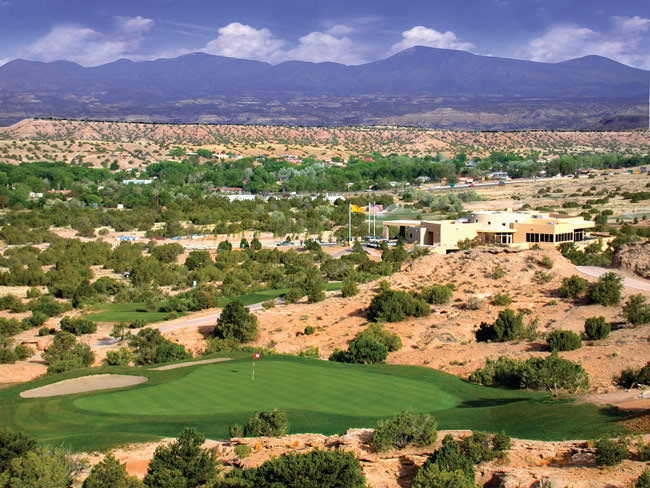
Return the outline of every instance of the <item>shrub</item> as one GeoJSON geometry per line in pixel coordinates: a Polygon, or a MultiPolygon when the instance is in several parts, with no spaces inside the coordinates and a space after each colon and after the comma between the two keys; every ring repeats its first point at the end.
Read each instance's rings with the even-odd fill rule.
{"type": "Polygon", "coordinates": [[[249,312],[249,311],[240,300],[234,300],[226,305],[221,314],[214,330],[214,336],[223,339],[233,339],[237,340],[241,343],[248,342],[254,339],[257,334],[257,317],[249,312]]]}
{"type": "Polygon", "coordinates": [[[464,307],[468,310],[480,310],[484,305],[484,301],[481,299],[477,297],[470,297],[464,307]]]}
{"type": "Polygon", "coordinates": [[[234,447],[234,454],[239,458],[245,458],[249,456],[251,452],[251,451],[250,447],[244,444],[241,444],[234,447]]]}
{"type": "Polygon", "coordinates": [[[595,444],[595,452],[594,456],[597,466],[614,466],[620,464],[628,455],[628,445],[626,440],[622,440],[614,441],[610,439],[599,439],[595,444]]]}
{"type": "Polygon", "coordinates": [[[585,331],[585,338],[592,340],[599,340],[608,337],[611,331],[611,327],[609,323],[607,323],[604,317],[600,316],[601,317],[591,317],[586,319],[584,327],[585,331]]]}
{"type": "Polygon", "coordinates": [[[619,303],[621,298],[622,282],[622,277],[616,273],[608,272],[601,276],[597,282],[591,287],[588,293],[588,296],[591,302],[600,304],[606,306],[614,305],[619,303]]]}
{"type": "Polygon", "coordinates": [[[475,488],[474,481],[467,476],[464,472],[459,470],[452,472],[446,471],[442,469],[435,463],[430,463],[423,466],[417,473],[412,484],[412,488],[475,488]]]}
{"type": "Polygon", "coordinates": [[[229,427],[229,434],[230,438],[239,438],[244,437],[244,428],[239,424],[234,424],[229,427]]]}
{"type": "Polygon", "coordinates": [[[509,294],[505,293],[498,293],[493,297],[492,302],[491,300],[492,305],[499,306],[507,306],[511,304],[512,303],[512,299],[509,294]]]}
{"type": "Polygon", "coordinates": [[[536,271],[534,276],[534,280],[538,283],[542,284],[545,283],[552,281],[553,277],[550,273],[548,273],[541,271],[536,271]]]}
{"type": "Polygon", "coordinates": [[[402,449],[410,445],[418,447],[423,447],[433,444],[437,438],[437,423],[434,417],[428,414],[418,414],[408,411],[397,415],[390,419],[385,419],[379,421],[373,435],[371,443],[372,448],[377,451],[385,451],[391,448],[402,449]]]}
{"type": "Polygon", "coordinates": [[[284,296],[285,300],[289,303],[294,303],[301,299],[301,298],[305,296],[305,294],[301,288],[297,287],[291,287],[284,296]]]}
{"type": "Polygon", "coordinates": [[[389,353],[402,349],[402,342],[398,334],[392,333],[387,330],[379,323],[371,324],[356,337],[359,338],[364,338],[373,340],[384,345],[389,353]]]}
{"type": "Polygon", "coordinates": [[[647,444],[645,444],[641,441],[639,441],[638,448],[638,459],[643,462],[650,461],[650,442],[647,444]]]}
{"type": "Polygon", "coordinates": [[[0,347],[0,364],[12,364],[16,362],[18,358],[14,350],[8,347],[0,347]]]}
{"type": "Polygon", "coordinates": [[[475,474],[472,460],[466,454],[461,448],[460,444],[454,440],[453,436],[448,435],[443,439],[441,448],[436,451],[426,462],[426,464],[434,463],[443,471],[451,472],[462,471],[469,479],[474,480],[475,474]]]}
{"type": "Polygon", "coordinates": [[[563,279],[563,283],[558,291],[561,297],[571,299],[579,297],[583,293],[586,291],[589,285],[589,281],[577,275],[573,275],[573,276],[563,279]]]}
{"type": "Polygon", "coordinates": [[[263,436],[270,437],[281,437],[287,434],[289,430],[289,424],[285,413],[279,410],[275,409],[271,411],[261,411],[253,413],[244,427],[244,433],[246,437],[259,437],[263,436]]]}
{"type": "Polygon", "coordinates": [[[504,433],[499,433],[492,436],[484,432],[477,431],[463,440],[461,445],[464,453],[473,464],[477,464],[495,459],[504,455],[506,451],[511,448],[511,438],[504,433]]]}
{"type": "Polygon", "coordinates": [[[540,261],[540,265],[548,269],[552,269],[554,264],[553,260],[548,256],[544,256],[540,261]]]}
{"type": "Polygon", "coordinates": [[[343,351],[339,349],[335,349],[330,356],[328,360],[348,363],[369,364],[380,363],[384,362],[388,354],[388,350],[384,344],[370,338],[358,337],[350,342],[347,351],[343,351]]]}
{"type": "Polygon", "coordinates": [[[648,304],[644,295],[636,294],[629,297],[623,308],[623,315],[628,322],[635,326],[645,324],[650,322],[650,304],[648,304]]]}
{"type": "Polygon", "coordinates": [[[644,367],[638,369],[628,368],[622,371],[620,375],[616,379],[617,384],[622,387],[627,389],[632,388],[638,385],[650,385],[650,361],[643,366],[644,367]]]}
{"type": "Polygon", "coordinates": [[[338,450],[330,451],[317,449],[304,453],[288,453],[270,459],[257,468],[240,471],[231,471],[222,482],[218,481],[214,488],[236,487],[275,488],[285,487],[324,488],[365,488],[367,484],[359,462],[353,453],[338,450]]]}
{"type": "Polygon", "coordinates": [[[582,347],[582,342],[579,336],[572,331],[564,330],[555,330],[548,335],[546,339],[549,351],[569,351],[578,349],[582,347]]]}
{"type": "Polygon", "coordinates": [[[565,359],[559,358],[555,353],[545,358],[530,358],[524,361],[502,356],[496,361],[488,359],[484,368],[479,368],[470,375],[469,380],[476,383],[488,386],[500,386],[509,388],[547,390],[556,395],[563,391],[572,394],[588,389],[589,383],[589,378],[582,366],[565,359]]]}
{"type": "Polygon", "coordinates": [[[35,311],[30,316],[23,319],[23,321],[26,327],[30,328],[42,326],[48,318],[48,316],[41,312],[35,311]]]}
{"type": "Polygon", "coordinates": [[[56,331],[46,326],[42,326],[38,331],[38,336],[44,336],[52,334],[56,331]]]}
{"type": "Polygon", "coordinates": [[[645,469],[641,474],[636,480],[635,483],[634,488],[650,488],[650,469],[645,469]]]}
{"type": "Polygon", "coordinates": [[[298,356],[301,357],[305,357],[310,358],[317,359],[320,357],[319,352],[319,348],[315,346],[310,346],[305,349],[300,351],[299,350],[298,356]]]}
{"type": "Polygon", "coordinates": [[[32,451],[37,445],[36,441],[33,439],[20,432],[16,433],[10,429],[4,427],[0,427],[0,475],[9,468],[12,459],[20,457],[29,451],[32,451]]]}
{"type": "Polygon", "coordinates": [[[506,273],[504,269],[500,266],[495,266],[492,270],[490,274],[491,277],[496,280],[500,279],[504,277],[506,273]]]}
{"type": "Polygon", "coordinates": [[[514,340],[523,337],[526,332],[523,323],[523,314],[516,314],[512,309],[506,309],[500,312],[496,320],[492,325],[485,322],[480,323],[480,327],[476,332],[476,339],[480,342],[505,342],[514,340]]]}
{"type": "Polygon", "coordinates": [[[448,303],[451,298],[453,294],[453,286],[447,285],[435,285],[423,289],[420,296],[429,304],[444,304],[448,303]]]}
{"type": "Polygon", "coordinates": [[[341,293],[344,298],[355,296],[359,293],[359,289],[355,281],[349,278],[345,278],[342,283],[341,293]]]}
{"type": "Polygon", "coordinates": [[[403,291],[388,290],[378,293],[372,300],[369,309],[368,316],[369,320],[374,322],[378,321],[397,322],[403,320],[408,316],[425,316],[430,313],[430,309],[424,301],[415,299],[411,294],[403,291]]]}
{"type": "Polygon", "coordinates": [[[111,366],[121,366],[123,367],[128,366],[135,360],[133,353],[127,348],[122,347],[115,351],[108,351],[106,357],[106,363],[111,366]]]}
{"type": "Polygon", "coordinates": [[[304,329],[304,334],[307,335],[312,335],[314,334],[316,330],[315,327],[307,325],[304,329]]]}
{"type": "Polygon", "coordinates": [[[18,360],[25,360],[33,356],[34,354],[34,350],[30,347],[24,344],[17,345],[14,351],[16,356],[18,360]]]}
{"type": "Polygon", "coordinates": [[[88,334],[96,332],[97,328],[97,324],[93,322],[88,320],[71,318],[66,316],[61,319],[60,324],[61,329],[65,331],[73,334],[79,336],[84,334],[88,334]]]}
{"type": "Polygon", "coordinates": [[[40,296],[41,296],[41,291],[37,288],[33,287],[29,289],[26,294],[26,297],[30,299],[37,298],[40,296]]]}
{"type": "Polygon", "coordinates": [[[141,481],[134,477],[128,475],[126,470],[125,465],[119,463],[112,453],[108,453],[103,460],[92,468],[88,476],[82,484],[82,488],[137,488],[146,486],[141,481]]]}
{"type": "Polygon", "coordinates": [[[197,487],[205,485],[216,478],[217,474],[215,454],[212,450],[202,448],[205,439],[203,435],[190,428],[186,428],[179,435],[177,440],[171,444],[158,446],[150,463],[143,483],[149,488],[188,487],[197,487]]]}

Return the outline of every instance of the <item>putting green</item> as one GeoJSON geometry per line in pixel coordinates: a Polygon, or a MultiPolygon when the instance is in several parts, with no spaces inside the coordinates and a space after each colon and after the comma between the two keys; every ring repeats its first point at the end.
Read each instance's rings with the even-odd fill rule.
{"type": "Polygon", "coordinates": [[[103,413],[135,415],[145,412],[149,415],[199,415],[229,413],[275,408],[283,410],[296,409],[325,413],[335,412],[342,415],[386,416],[394,414],[396,410],[410,408],[417,411],[441,410],[454,407],[460,403],[459,399],[443,391],[430,382],[420,379],[398,378],[375,372],[347,368],[325,367],[319,362],[299,363],[289,362],[279,359],[265,359],[257,362],[254,382],[252,378],[251,364],[246,362],[214,364],[196,369],[183,378],[150,387],[79,398],[73,404],[79,408],[103,413]]]}
{"type": "Polygon", "coordinates": [[[145,442],[176,435],[187,426],[194,427],[211,439],[227,439],[229,426],[235,423],[244,424],[253,411],[278,408],[286,412],[292,433],[309,432],[331,435],[355,427],[374,427],[378,420],[407,409],[434,414],[441,429],[469,429],[493,432],[504,431],[514,437],[545,440],[588,439],[624,433],[621,412],[592,405],[550,399],[548,394],[484,387],[469,383],[457,377],[428,368],[411,366],[345,364],[286,356],[265,357],[257,361],[254,383],[251,379],[251,360],[249,354],[230,361],[159,371],[148,368],[95,368],[73,371],[0,390],[0,426],[23,431],[44,443],[76,450],[99,450],[134,442],[145,442]],[[21,399],[20,392],[65,380],[94,374],[123,374],[149,377],[149,382],[124,388],[45,398],[21,399]]]}

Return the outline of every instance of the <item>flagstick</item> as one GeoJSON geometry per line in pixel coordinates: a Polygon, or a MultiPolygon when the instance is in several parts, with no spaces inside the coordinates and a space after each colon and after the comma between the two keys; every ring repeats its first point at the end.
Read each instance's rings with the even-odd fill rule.
{"type": "Polygon", "coordinates": [[[253,359],[252,364],[252,381],[254,381],[255,373],[254,375],[255,371],[255,359],[253,359]]]}
{"type": "Polygon", "coordinates": [[[376,234],[376,210],[375,203],[373,200],[373,238],[375,238],[376,234]]]}

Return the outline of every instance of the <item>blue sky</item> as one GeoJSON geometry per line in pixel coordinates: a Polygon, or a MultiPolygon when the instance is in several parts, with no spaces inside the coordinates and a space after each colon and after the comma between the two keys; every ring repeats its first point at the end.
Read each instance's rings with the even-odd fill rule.
{"type": "Polygon", "coordinates": [[[176,56],[197,51],[276,63],[293,59],[317,62],[328,61],[357,64],[384,58],[403,49],[416,45],[466,50],[478,54],[553,62],[591,54],[603,55],[630,65],[650,69],[650,0],[644,0],[350,0],[183,0],[0,0],[0,64],[16,58],[46,61],[65,59],[90,67],[123,58],[142,60],[176,56]]]}

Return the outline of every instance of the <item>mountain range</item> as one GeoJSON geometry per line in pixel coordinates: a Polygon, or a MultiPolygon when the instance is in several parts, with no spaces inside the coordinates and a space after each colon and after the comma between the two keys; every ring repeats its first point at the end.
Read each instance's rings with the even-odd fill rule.
{"type": "Polygon", "coordinates": [[[568,129],[615,128],[646,127],[649,72],[627,66],[600,56],[588,56],[559,63],[544,63],[476,55],[460,51],[415,46],[383,60],[355,66],[291,61],[275,65],[262,62],[196,53],[169,59],[136,62],[124,59],[96,67],[84,67],[68,61],[42,62],[15,60],[0,67],[0,123],[7,124],[26,117],[43,117],[180,122],[263,123],[300,125],[391,124],[419,125],[448,128],[493,129],[568,129]]]}

